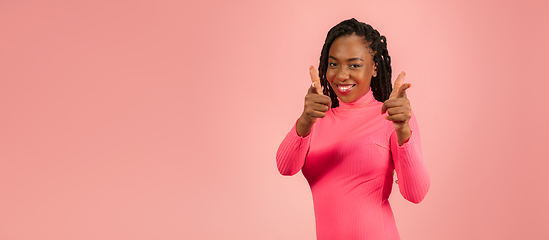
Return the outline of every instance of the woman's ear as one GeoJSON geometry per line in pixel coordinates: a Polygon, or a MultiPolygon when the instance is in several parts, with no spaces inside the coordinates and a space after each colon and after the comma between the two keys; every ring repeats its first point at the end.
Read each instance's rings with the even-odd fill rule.
{"type": "Polygon", "coordinates": [[[377,68],[378,64],[376,63],[374,63],[374,65],[372,75],[373,77],[377,77],[377,68]]]}

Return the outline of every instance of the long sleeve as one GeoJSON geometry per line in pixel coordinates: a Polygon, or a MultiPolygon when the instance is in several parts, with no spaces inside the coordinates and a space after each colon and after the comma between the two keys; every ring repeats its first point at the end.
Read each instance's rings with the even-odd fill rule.
{"type": "Polygon", "coordinates": [[[296,125],[295,123],[293,127],[290,131],[286,136],[280,145],[278,149],[276,157],[277,167],[279,171],[282,175],[290,176],[295,174],[301,170],[304,165],[306,156],[309,148],[311,133],[305,137],[297,136],[296,125]]]}
{"type": "Polygon", "coordinates": [[[430,179],[429,174],[423,160],[419,130],[415,117],[412,112],[412,116],[409,122],[412,133],[410,139],[401,146],[399,146],[396,133],[394,128],[390,137],[391,151],[398,179],[398,187],[403,197],[409,201],[414,203],[418,203],[422,201],[426,195],[430,187],[430,179]]]}

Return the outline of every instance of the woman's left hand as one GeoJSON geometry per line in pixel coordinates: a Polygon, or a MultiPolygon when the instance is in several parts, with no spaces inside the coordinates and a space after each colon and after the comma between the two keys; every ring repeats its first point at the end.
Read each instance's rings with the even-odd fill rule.
{"type": "Polygon", "coordinates": [[[388,115],[386,119],[393,122],[393,125],[397,134],[399,146],[407,142],[411,135],[411,129],[410,131],[409,121],[411,117],[411,109],[410,102],[407,98],[406,94],[406,90],[411,87],[411,83],[404,83],[405,76],[406,72],[401,72],[396,79],[391,93],[389,99],[385,101],[382,107],[382,115],[387,111],[388,115]]]}

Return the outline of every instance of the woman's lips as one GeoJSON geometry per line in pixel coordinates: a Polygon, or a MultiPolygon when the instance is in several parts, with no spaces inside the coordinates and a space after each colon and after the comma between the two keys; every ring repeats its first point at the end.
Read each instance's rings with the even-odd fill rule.
{"type": "Polygon", "coordinates": [[[344,85],[336,85],[337,88],[340,93],[347,93],[351,91],[355,86],[355,84],[348,84],[344,85]]]}

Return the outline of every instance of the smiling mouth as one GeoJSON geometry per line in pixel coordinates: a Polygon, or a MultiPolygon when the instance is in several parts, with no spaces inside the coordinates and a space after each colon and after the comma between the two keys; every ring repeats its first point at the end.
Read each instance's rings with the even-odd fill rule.
{"type": "Polygon", "coordinates": [[[357,84],[349,84],[345,85],[336,85],[337,88],[340,93],[346,93],[351,91],[356,85],[357,84]]]}

